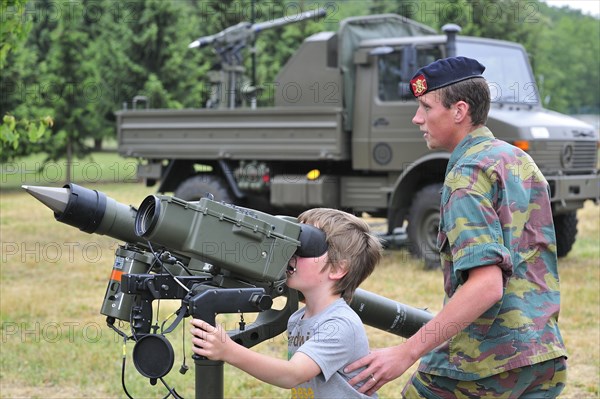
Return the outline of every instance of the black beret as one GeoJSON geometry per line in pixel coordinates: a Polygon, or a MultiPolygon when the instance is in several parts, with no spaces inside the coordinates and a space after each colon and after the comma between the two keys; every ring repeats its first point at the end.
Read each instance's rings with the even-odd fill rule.
{"type": "Polygon", "coordinates": [[[415,97],[421,96],[428,92],[468,79],[482,77],[485,67],[476,60],[465,57],[452,57],[435,61],[417,71],[410,82],[410,89],[415,97]]]}

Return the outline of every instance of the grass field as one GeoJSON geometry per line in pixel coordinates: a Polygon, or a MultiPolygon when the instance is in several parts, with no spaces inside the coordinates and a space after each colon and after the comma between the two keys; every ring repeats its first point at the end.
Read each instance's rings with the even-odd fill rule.
{"type": "MultiPolygon", "coordinates": [[[[19,164],[11,164],[9,169],[3,168],[0,214],[1,251],[0,296],[2,335],[0,369],[0,397],[7,398],[125,398],[121,384],[122,340],[106,326],[104,318],[99,312],[118,243],[108,237],[87,234],[55,221],[51,211],[17,187],[23,184],[59,186],[63,183],[31,172],[24,176],[19,164]]],[[[569,352],[568,385],[562,398],[598,398],[600,393],[600,207],[589,202],[579,213],[580,222],[578,239],[572,252],[560,262],[562,297],[561,327],[569,352]]],[[[372,277],[362,287],[413,306],[429,308],[433,313],[440,310],[442,298],[442,282],[440,272],[427,271],[404,251],[389,251],[372,277]]],[[[102,191],[120,202],[136,205],[153,190],[138,183],[122,183],[130,166],[126,164],[107,168],[95,165],[87,166],[88,180],[81,184],[102,191]],[[109,178],[97,179],[98,173],[109,178]]],[[[169,335],[176,354],[174,369],[165,380],[185,398],[194,397],[194,376],[187,322],[169,335]],[[187,354],[188,374],[182,375],[177,372],[183,360],[183,353],[187,354]],[[185,351],[182,346],[182,334],[186,341],[185,351]]],[[[289,392],[268,386],[226,365],[225,370],[225,398],[280,398],[289,396],[289,392]]],[[[131,359],[132,344],[128,344],[125,380],[129,393],[136,398],[162,398],[167,393],[160,384],[154,387],[137,373],[131,359]]],[[[287,352],[284,336],[278,336],[254,348],[259,351],[284,358],[287,352]]],[[[402,342],[401,338],[367,327],[372,349],[402,342]]],[[[398,398],[408,374],[380,389],[380,398],[398,398]]],[[[160,317],[164,319],[177,304],[162,301],[160,317]]],[[[221,322],[233,323],[234,319],[225,319],[221,322]]],[[[83,175],[85,164],[77,171],[83,175]]],[[[91,161],[103,166],[107,162],[91,161]]]]}

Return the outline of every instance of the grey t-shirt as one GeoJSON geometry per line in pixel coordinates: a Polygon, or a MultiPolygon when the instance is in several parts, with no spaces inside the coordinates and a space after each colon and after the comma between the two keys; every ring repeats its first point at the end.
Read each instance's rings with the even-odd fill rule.
{"type": "Polygon", "coordinates": [[[359,373],[362,369],[346,374],[343,370],[345,366],[361,358],[369,353],[369,344],[362,322],[357,314],[340,298],[320,313],[308,319],[303,318],[305,312],[304,308],[298,310],[290,318],[288,322],[288,359],[297,351],[304,353],[317,363],[322,372],[312,379],[292,388],[292,398],[338,399],[363,398],[378,398],[377,394],[370,396],[359,393],[355,388],[348,384],[348,380],[359,373]]]}

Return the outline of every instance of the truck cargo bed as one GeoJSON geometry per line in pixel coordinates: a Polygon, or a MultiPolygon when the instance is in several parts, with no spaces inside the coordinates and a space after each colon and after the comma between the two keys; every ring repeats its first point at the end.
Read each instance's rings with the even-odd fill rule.
{"type": "Polygon", "coordinates": [[[149,158],[208,159],[248,159],[295,160],[320,159],[341,160],[349,158],[349,138],[342,128],[342,109],[337,107],[268,107],[270,108],[225,110],[193,109],[174,110],[160,109],[138,110],[126,110],[117,112],[118,145],[119,153],[124,156],[149,158]]]}

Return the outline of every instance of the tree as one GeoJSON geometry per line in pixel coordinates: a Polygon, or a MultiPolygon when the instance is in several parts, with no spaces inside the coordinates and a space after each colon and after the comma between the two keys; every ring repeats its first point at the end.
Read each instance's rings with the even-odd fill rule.
{"type": "Polygon", "coordinates": [[[0,7],[0,13],[2,25],[0,28],[0,69],[4,69],[4,64],[8,54],[13,49],[23,40],[30,28],[30,24],[23,22],[22,17],[26,0],[1,0],[0,7]]]}
{"type": "Polygon", "coordinates": [[[2,94],[0,101],[0,112],[3,116],[0,126],[0,162],[6,162],[24,153],[27,144],[38,144],[48,139],[53,120],[49,114],[37,113],[33,111],[21,113],[16,109],[22,101],[13,101],[22,92],[23,86],[18,84],[19,80],[15,78],[15,74],[27,73],[28,69],[24,66],[32,59],[32,54],[28,52],[20,53],[16,51],[24,42],[31,27],[31,23],[24,18],[26,0],[2,0],[0,7],[1,26],[0,31],[0,90],[2,94]]]}
{"type": "MultiPolygon", "coordinates": [[[[344,18],[372,13],[396,13],[438,29],[445,23],[456,23],[462,26],[462,34],[515,41],[523,44],[530,55],[542,96],[549,108],[564,112],[596,111],[600,110],[598,20],[567,9],[556,9],[536,0],[403,0],[337,1],[318,3],[302,0],[276,0],[269,2],[246,0],[227,0],[211,2],[162,1],[66,0],[2,0],[0,39],[0,113],[5,121],[0,128],[0,137],[3,143],[2,160],[43,150],[54,160],[68,152],[82,157],[104,138],[114,136],[115,112],[137,95],[147,96],[152,107],[180,108],[205,106],[212,90],[208,72],[217,67],[220,60],[212,48],[189,49],[188,44],[199,37],[217,33],[242,21],[251,21],[254,2],[256,23],[282,17],[292,19],[300,13],[321,6],[328,11],[327,17],[316,21],[305,21],[263,31],[243,50],[246,75],[252,77],[252,49],[256,55],[256,84],[266,86],[273,83],[276,75],[303,40],[314,32],[337,29],[344,18]]],[[[260,105],[271,105],[273,99],[263,94],[259,99],[260,105]]]]}
{"type": "Polygon", "coordinates": [[[576,11],[565,8],[560,9],[544,6],[541,11],[549,17],[549,28],[542,32],[538,50],[535,55],[534,68],[539,85],[542,99],[548,108],[565,113],[600,113],[600,39],[600,24],[597,18],[582,15],[580,11],[576,11]]]}
{"type": "MultiPolygon", "coordinates": [[[[42,150],[48,153],[48,160],[54,160],[64,156],[84,156],[92,150],[91,140],[96,142],[109,135],[114,135],[114,111],[137,94],[147,95],[156,106],[179,107],[186,105],[200,106],[201,90],[187,90],[197,84],[198,61],[189,62],[187,44],[192,36],[189,31],[192,27],[189,4],[184,2],[115,2],[111,0],[57,1],[40,0],[33,3],[24,14],[32,26],[31,32],[14,53],[2,72],[3,95],[1,105],[2,114],[9,110],[24,120],[41,110],[51,111],[56,121],[51,138],[34,144],[21,140],[17,153],[12,151],[12,157],[42,150]]],[[[3,151],[3,160],[8,152],[3,151]]]]}

